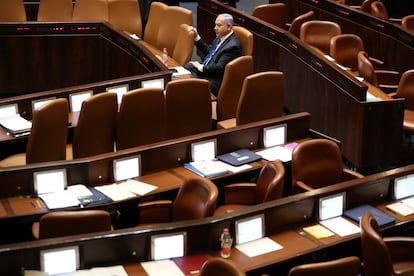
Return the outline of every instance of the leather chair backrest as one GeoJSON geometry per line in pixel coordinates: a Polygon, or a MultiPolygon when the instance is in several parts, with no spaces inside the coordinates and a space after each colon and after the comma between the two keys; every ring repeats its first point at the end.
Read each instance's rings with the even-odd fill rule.
{"type": "Polygon", "coordinates": [[[374,216],[369,213],[365,213],[362,217],[360,221],[361,235],[362,259],[363,275],[369,276],[380,275],[393,275],[393,267],[391,257],[388,248],[383,239],[380,232],[378,224],[374,216]]]}
{"type": "Polygon", "coordinates": [[[330,41],[333,36],[341,34],[341,27],[337,23],[332,21],[316,20],[305,21],[301,26],[300,31],[300,39],[306,43],[318,49],[324,53],[329,55],[330,49],[330,41]]]}
{"type": "Polygon", "coordinates": [[[182,66],[190,61],[191,59],[194,48],[194,41],[195,35],[194,31],[190,30],[190,25],[186,24],[180,24],[179,28],[176,45],[175,46],[174,51],[171,56],[177,63],[177,65],[181,65],[182,66]]]}
{"type": "Polygon", "coordinates": [[[58,211],[47,213],[41,217],[39,225],[39,238],[49,238],[89,233],[103,231],[108,231],[112,230],[112,226],[110,214],[106,211],[102,210],[83,210],[81,211],[58,211]]]}
{"type": "Polygon", "coordinates": [[[219,121],[237,117],[236,116],[237,107],[240,96],[242,89],[244,78],[253,73],[253,60],[252,56],[241,56],[231,61],[226,65],[222,81],[217,97],[217,118],[219,121]]]}
{"type": "Polygon", "coordinates": [[[131,34],[135,34],[140,37],[142,36],[142,20],[140,10],[139,1],[133,0],[108,0],[108,12],[109,22],[121,30],[127,32],[131,34]]]}
{"type": "Polygon", "coordinates": [[[352,34],[341,34],[335,36],[331,38],[330,43],[330,56],[334,58],[336,62],[337,62],[341,65],[349,68],[353,71],[358,71],[358,53],[364,50],[364,45],[362,39],[358,35],[352,34]]]}
{"type": "Polygon", "coordinates": [[[384,20],[388,20],[389,18],[385,5],[381,2],[379,1],[375,1],[371,3],[371,14],[379,18],[384,20]]]}
{"type": "Polygon", "coordinates": [[[371,13],[371,3],[375,1],[376,0],[365,0],[361,3],[360,10],[362,11],[366,13],[372,14],[371,13]]]}
{"type": "Polygon", "coordinates": [[[193,25],[192,11],[183,7],[177,6],[168,6],[164,11],[159,26],[156,44],[152,46],[154,46],[160,50],[166,48],[170,56],[174,52],[177,42],[178,37],[177,35],[179,32],[181,24],[193,25]]]}
{"type": "Polygon", "coordinates": [[[312,10],[300,15],[293,19],[291,23],[290,22],[289,32],[299,38],[300,36],[300,29],[301,25],[305,22],[313,19],[314,13],[312,10]]]}
{"type": "Polygon", "coordinates": [[[333,276],[331,275],[340,276],[356,276],[360,275],[360,259],[355,256],[350,256],[334,260],[322,262],[314,263],[310,263],[296,266],[292,268],[289,272],[288,276],[306,276],[310,275],[327,276],[333,276]]]}
{"type": "Polygon", "coordinates": [[[165,139],[165,103],[163,89],[159,88],[142,88],[130,91],[124,95],[119,109],[116,128],[116,148],[119,150],[157,142],[165,139]]]}
{"type": "Polygon", "coordinates": [[[402,18],[401,23],[402,27],[406,28],[407,29],[412,32],[414,32],[414,14],[410,14],[412,15],[407,15],[403,17],[402,18]]]}
{"type": "Polygon", "coordinates": [[[167,9],[168,5],[164,4],[165,3],[155,1],[151,3],[150,9],[147,22],[144,31],[144,41],[155,47],[156,47],[157,43],[158,36],[158,32],[163,15],[165,9],[167,9]]]}
{"type": "Polygon", "coordinates": [[[73,20],[78,21],[96,21],[94,20],[109,21],[108,4],[107,0],[76,0],[74,5],[73,14],[73,20]]]}
{"type": "Polygon", "coordinates": [[[280,28],[285,29],[287,21],[288,16],[288,12],[287,5],[284,3],[273,3],[269,4],[265,4],[256,6],[253,10],[252,15],[260,19],[276,26],[280,28]]]}
{"type": "Polygon", "coordinates": [[[294,189],[297,181],[301,181],[313,188],[319,188],[340,182],[342,179],[342,174],[343,170],[341,153],[338,145],[333,141],[326,139],[312,139],[300,143],[295,147],[292,153],[292,186],[294,189]]]}
{"type": "Polygon", "coordinates": [[[396,92],[397,97],[404,97],[405,99],[405,109],[414,110],[414,69],[410,69],[412,70],[405,71],[402,75],[396,92]]]}
{"type": "Polygon", "coordinates": [[[258,177],[256,185],[256,203],[260,203],[269,201],[283,197],[283,191],[285,171],[284,167],[281,161],[278,160],[274,161],[270,161],[265,164],[262,168],[258,177]]]}
{"type": "Polygon", "coordinates": [[[284,76],[282,72],[272,71],[256,73],[246,77],[243,83],[243,87],[237,109],[236,121],[236,125],[239,125],[282,116],[284,104],[284,76]]]}
{"type": "Polygon", "coordinates": [[[169,81],[166,87],[165,97],[166,119],[166,138],[169,139],[191,135],[212,130],[211,129],[212,125],[211,115],[212,111],[210,89],[210,85],[208,81],[203,79],[190,78],[188,79],[184,79],[169,81]]]}
{"type": "Polygon", "coordinates": [[[215,258],[211,258],[204,262],[200,271],[200,276],[244,276],[247,274],[242,270],[230,260],[221,258],[219,257],[213,257],[215,258]]]}
{"type": "Polygon", "coordinates": [[[185,181],[180,188],[172,206],[171,221],[178,221],[192,219],[197,219],[212,216],[216,207],[218,195],[218,190],[215,184],[209,180],[204,178],[192,178],[185,181]]]}
{"type": "Polygon", "coordinates": [[[62,99],[55,99],[43,105],[34,111],[32,119],[32,127],[28,139],[26,150],[26,164],[32,163],[52,161],[62,160],[66,160],[66,149],[68,126],[68,115],[69,109],[67,99],[60,98],[62,99]]]}
{"type": "Polygon", "coordinates": [[[1,0],[0,3],[0,22],[24,22],[28,19],[26,17],[26,13],[23,0],[1,0]]]}
{"type": "Polygon", "coordinates": [[[376,74],[375,69],[368,57],[368,54],[364,51],[360,51],[358,54],[358,72],[359,76],[364,78],[364,80],[377,87],[379,86],[378,78],[377,78],[376,74]]]}
{"type": "Polygon", "coordinates": [[[40,0],[39,5],[37,16],[37,21],[71,21],[73,13],[73,4],[72,0],[40,0]]]}
{"type": "Polygon", "coordinates": [[[250,57],[253,53],[253,42],[254,44],[253,38],[253,34],[247,29],[243,27],[239,26],[233,26],[233,30],[235,34],[238,38],[239,39],[243,49],[243,54],[246,55],[250,55],[250,57]]]}
{"type": "Polygon", "coordinates": [[[113,92],[104,92],[92,96],[83,101],[80,112],[78,123],[74,131],[73,143],[73,158],[80,158],[114,151],[114,149],[116,118],[118,108],[117,99],[117,94],[113,92]]]}

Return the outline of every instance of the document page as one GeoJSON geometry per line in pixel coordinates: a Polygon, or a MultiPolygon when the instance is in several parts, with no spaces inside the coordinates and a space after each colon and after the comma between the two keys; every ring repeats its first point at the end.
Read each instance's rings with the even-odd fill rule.
{"type": "Polygon", "coordinates": [[[118,185],[122,188],[127,190],[128,191],[138,195],[144,195],[158,188],[157,186],[145,183],[140,181],[134,180],[129,180],[116,184],[118,185]]]}
{"type": "Polygon", "coordinates": [[[386,206],[386,208],[397,214],[404,216],[408,216],[409,215],[414,214],[414,209],[402,202],[396,202],[386,206]]]}
{"type": "Polygon", "coordinates": [[[162,260],[160,261],[156,261],[142,262],[141,264],[145,271],[151,276],[167,275],[170,276],[184,276],[184,274],[179,268],[174,261],[170,260],[162,260]]]}
{"type": "Polygon", "coordinates": [[[43,200],[46,205],[48,209],[56,209],[69,207],[78,206],[80,205],[80,201],[69,192],[66,190],[58,192],[57,192],[38,195],[43,200]]]}
{"type": "Polygon", "coordinates": [[[282,246],[271,239],[267,237],[264,237],[264,238],[249,242],[243,244],[237,245],[236,246],[237,249],[242,252],[249,257],[252,257],[264,254],[270,252],[278,250],[283,248],[282,246]]]}
{"type": "Polygon", "coordinates": [[[127,199],[132,198],[137,196],[133,193],[128,191],[129,190],[124,189],[116,184],[108,184],[110,185],[96,186],[95,189],[101,192],[110,198],[114,201],[124,200],[127,199]]]}
{"type": "Polygon", "coordinates": [[[262,158],[270,161],[279,160],[283,162],[286,162],[291,161],[292,155],[292,150],[288,149],[283,146],[274,146],[276,147],[269,148],[256,152],[258,154],[262,156],[262,158]]]}
{"type": "Polygon", "coordinates": [[[320,225],[321,224],[338,235],[340,236],[344,236],[353,234],[358,233],[360,232],[360,228],[356,225],[347,220],[342,217],[336,217],[334,218],[328,219],[320,221],[320,225]]]}

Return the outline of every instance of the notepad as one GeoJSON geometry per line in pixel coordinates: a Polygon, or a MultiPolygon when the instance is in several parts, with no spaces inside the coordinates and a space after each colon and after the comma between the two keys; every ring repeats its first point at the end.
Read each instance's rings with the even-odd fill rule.
{"type": "Polygon", "coordinates": [[[321,225],[317,224],[317,225],[310,226],[308,227],[304,227],[303,230],[307,233],[318,239],[321,239],[333,236],[335,234],[329,230],[321,225]]]}

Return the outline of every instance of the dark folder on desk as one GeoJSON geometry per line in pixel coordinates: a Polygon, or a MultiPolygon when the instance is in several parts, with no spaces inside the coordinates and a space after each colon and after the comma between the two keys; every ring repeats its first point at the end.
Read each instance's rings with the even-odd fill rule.
{"type": "Polygon", "coordinates": [[[83,197],[78,199],[83,206],[87,206],[100,204],[112,202],[112,199],[107,196],[101,192],[96,189],[92,187],[88,187],[89,191],[93,194],[91,196],[83,197]]]}
{"type": "Polygon", "coordinates": [[[238,166],[252,162],[253,162],[262,158],[261,156],[257,154],[252,151],[245,149],[241,149],[236,151],[229,153],[224,154],[217,157],[218,159],[219,160],[234,166],[238,166]]]}
{"type": "Polygon", "coordinates": [[[344,212],[344,216],[345,216],[359,223],[361,218],[364,213],[368,212],[372,214],[376,219],[379,226],[382,226],[395,222],[395,218],[385,213],[370,205],[362,205],[355,208],[347,210],[344,212]]]}

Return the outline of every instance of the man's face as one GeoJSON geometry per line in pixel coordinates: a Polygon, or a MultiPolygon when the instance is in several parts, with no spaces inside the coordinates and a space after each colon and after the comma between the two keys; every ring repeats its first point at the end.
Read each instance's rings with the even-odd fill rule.
{"type": "Polygon", "coordinates": [[[223,37],[228,34],[231,30],[231,26],[229,24],[225,24],[224,22],[224,18],[220,16],[218,16],[215,21],[215,25],[214,29],[217,37],[223,37]]]}

